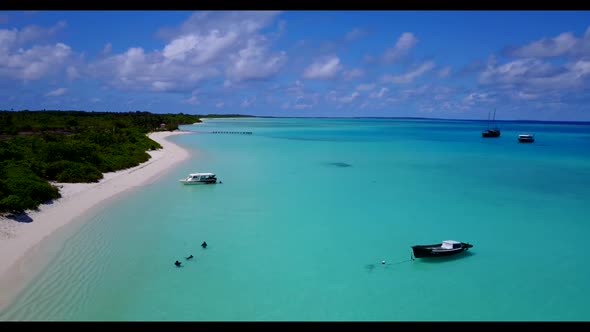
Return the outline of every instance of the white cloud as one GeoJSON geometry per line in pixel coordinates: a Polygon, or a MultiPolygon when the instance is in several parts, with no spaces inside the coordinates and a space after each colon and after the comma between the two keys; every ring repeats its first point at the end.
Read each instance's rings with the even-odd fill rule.
{"type": "Polygon", "coordinates": [[[243,108],[248,108],[252,106],[256,100],[256,97],[251,97],[253,98],[247,98],[243,100],[240,106],[243,108]]]}
{"type": "Polygon", "coordinates": [[[373,83],[364,83],[366,84],[361,84],[357,85],[356,90],[361,91],[368,91],[374,89],[376,85],[373,83]]]}
{"type": "Polygon", "coordinates": [[[354,29],[348,32],[345,37],[345,40],[350,42],[360,38],[366,35],[366,31],[364,29],[358,28],[354,28],[354,29]]]}
{"type": "Polygon", "coordinates": [[[590,25],[586,30],[583,36],[577,38],[572,32],[564,32],[552,38],[543,38],[520,47],[514,47],[508,50],[508,53],[513,56],[524,58],[543,58],[565,56],[571,56],[577,59],[586,59],[590,58],[590,25]]]}
{"type": "Polygon", "coordinates": [[[466,111],[470,109],[470,106],[469,106],[464,103],[448,101],[444,101],[446,102],[441,103],[439,107],[441,109],[447,111],[454,111],[452,112],[461,111],[466,111]]]}
{"type": "Polygon", "coordinates": [[[346,70],[343,74],[344,79],[346,80],[350,80],[361,77],[364,75],[364,71],[362,69],[354,68],[354,69],[347,71],[346,70]]]}
{"type": "Polygon", "coordinates": [[[422,113],[433,113],[435,111],[435,107],[430,106],[426,106],[422,105],[418,107],[418,111],[422,113]]]}
{"type": "Polygon", "coordinates": [[[511,95],[512,98],[519,100],[533,100],[539,98],[540,96],[539,94],[529,93],[521,91],[517,91],[519,92],[513,92],[511,95]]]}
{"type": "Polygon", "coordinates": [[[195,89],[197,90],[193,90],[190,97],[186,99],[182,100],[182,102],[187,104],[194,105],[199,105],[201,102],[198,96],[199,92],[199,90],[195,89]]]}
{"type": "Polygon", "coordinates": [[[363,57],[363,62],[368,63],[374,63],[376,60],[377,59],[373,56],[369,54],[365,54],[363,57]]]}
{"type": "Polygon", "coordinates": [[[294,94],[299,95],[303,94],[304,86],[304,84],[300,82],[302,81],[296,80],[293,84],[286,87],[285,91],[290,94],[294,94]]]}
{"type": "Polygon", "coordinates": [[[443,78],[447,77],[449,76],[451,72],[451,67],[449,66],[447,66],[438,71],[438,77],[443,78]]]}
{"type": "Polygon", "coordinates": [[[7,29],[0,29],[0,50],[5,51],[12,48],[17,45],[16,44],[18,39],[18,30],[16,29],[9,30],[7,29]]]}
{"type": "Polygon", "coordinates": [[[312,79],[329,79],[334,78],[337,74],[342,68],[339,57],[333,56],[317,60],[305,69],[303,75],[305,78],[312,79]]]}
{"type": "Polygon", "coordinates": [[[18,46],[22,46],[31,42],[41,40],[45,40],[54,35],[67,25],[64,21],[60,21],[55,25],[49,28],[45,28],[34,25],[25,26],[20,30],[15,28],[11,29],[0,29],[0,50],[5,50],[17,47],[18,46]]]}
{"type": "Polygon", "coordinates": [[[432,88],[429,84],[425,84],[420,86],[406,89],[400,91],[399,95],[399,99],[402,100],[406,100],[406,99],[418,97],[422,97],[427,94],[430,94],[436,91],[437,89],[432,88]]]}
{"type": "Polygon", "coordinates": [[[448,87],[444,86],[438,86],[440,87],[431,88],[429,87],[427,88],[430,93],[433,94],[433,99],[437,101],[440,101],[448,99],[452,97],[454,97],[455,93],[453,88],[448,87]]]}
{"type": "Polygon", "coordinates": [[[219,101],[221,102],[217,102],[215,105],[215,107],[219,108],[223,108],[225,104],[223,101],[219,101]]]}
{"type": "Polygon", "coordinates": [[[37,80],[45,76],[59,72],[63,69],[65,63],[72,53],[71,48],[67,45],[59,42],[54,44],[42,45],[34,45],[28,48],[24,45],[36,40],[45,38],[54,34],[66,24],[59,22],[56,26],[46,29],[34,26],[30,26],[26,27],[21,30],[15,29],[0,29],[0,77],[5,77],[27,81],[33,80],[37,80]]]}
{"type": "Polygon", "coordinates": [[[357,91],[352,92],[350,95],[337,96],[339,95],[333,90],[328,93],[326,97],[328,100],[340,103],[349,103],[353,102],[356,98],[360,96],[360,93],[357,91]]]}
{"type": "Polygon", "coordinates": [[[109,41],[109,43],[106,43],[101,51],[101,55],[106,56],[110,55],[112,51],[112,45],[109,41]]]}
{"type": "Polygon", "coordinates": [[[400,75],[385,75],[382,80],[385,82],[390,82],[400,84],[404,84],[412,82],[415,79],[427,72],[435,67],[435,63],[431,61],[427,61],[416,68],[405,73],[400,75]]]}
{"type": "Polygon", "coordinates": [[[469,105],[472,105],[476,103],[487,102],[491,102],[495,101],[495,98],[492,98],[489,93],[474,93],[470,93],[470,94],[464,98],[464,102],[469,105]]]}
{"type": "Polygon", "coordinates": [[[575,47],[579,44],[580,40],[568,31],[567,33],[562,33],[553,38],[544,38],[542,39],[516,49],[512,51],[512,55],[520,57],[553,57],[562,55],[573,51],[575,47]]]}
{"type": "Polygon", "coordinates": [[[43,28],[38,26],[33,25],[27,26],[22,29],[19,34],[19,39],[18,41],[21,45],[31,41],[47,39],[66,27],[67,23],[64,21],[60,21],[55,25],[51,27],[47,28],[43,28]]]}
{"type": "Polygon", "coordinates": [[[480,75],[478,80],[482,84],[493,84],[508,87],[520,86],[529,90],[550,89],[565,89],[583,86],[585,81],[590,77],[590,61],[580,60],[559,66],[555,66],[537,59],[528,58],[526,59],[520,59],[500,65],[496,65],[494,61],[491,61],[480,75]]]}
{"type": "Polygon", "coordinates": [[[192,105],[196,105],[200,104],[200,99],[199,101],[198,97],[193,95],[189,98],[183,101],[186,103],[192,105]]]}
{"type": "Polygon", "coordinates": [[[151,83],[152,90],[155,91],[168,91],[174,89],[176,86],[174,82],[166,81],[155,81],[151,83]]]}
{"type": "Polygon", "coordinates": [[[227,71],[227,76],[235,81],[239,81],[251,79],[259,79],[269,77],[277,73],[287,60],[286,52],[277,53],[269,56],[266,47],[259,45],[265,40],[261,41],[254,39],[250,39],[246,47],[240,50],[237,54],[231,57],[232,62],[227,71]]]}
{"type": "Polygon", "coordinates": [[[300,96],[296,98],[295,103],[291,106],[295,109],[310,109],[314,107],[318,102],[318,97],[317,95],[313,95],[311,96],[300,96]]]}
{"type": "Polygon", "coordinates": [[[304,96],[300,96],[295,99],[295,101],[292,106],[290,103],[283,105],[285,109],[286,108],[292,107],[292,108],[300,110],[314,108],[312,107],[316,104],[316,100],[304,96]]]}
{"type": "MultiPolygon", "coordinates": [[[[173,91],[192,91],[201,81],[225,74],[224,87],[232,87],[234,82],[266,78],[276,74],[286,62],[287,56],[285,52],[270,53],[271,40],[261,34],[261,30],[269,26],[278,13],[274,12],[200,12],[194,14],[178,28],[160,30],[159,35],[170,41],[160,50],[146,52],[143,48],[133,47],[123,53],[110,55],[97,60],[89,66],[89,71],[93,77],[107,80],[110,84],[123,89],[147,89],[154,92],[173,91]]],[[[111,50],[111,45],[107,44],[103,53],[108,54],[111,50]]]]}
{"type": "Polygon", "coordinates": [[[375,98],[379,99],[383,97],[389,90],[388,88],[383,87],[378,91],[380,92],[375,92],[370,94],[369,97],[371,98],[375,98]]]}
{"type": "Polygon", "coordinates": [[[81,76],[78,70],[75,66],[71,66],[71,65],[67,67],[66,72],[69,79],[72,80],[79,78],[81,76]]]}
{"type": "Polygon", "coordinates": [[[238,32],[232,31],[223,34],[218,30],[211,30],[208,34],[203,36],[196,34],[190,34],[178,37],[164,47],[163,52],[164,57],[169,60],[183,61],[188,60],[191,64],[199,65],[207,63],[234,44],[238,36],[238,32]]]}
{"type": "Polygon", "coordinates": [[[568,65],[568,68],[574,76],[578,78],[584,76],[588,75],[590,72],[590,60],[580,60],[568,65]]]}
{"type": "Polygon", "coordinates": [[[304,84],[298,80],[293,83],[283,88],[277,87],[280,91],[284,91],[287,95],[295,97],[294,101],[288,101],[282,104],[282,108],[285,109],[293,108],[294,109],[311,109],[319,103],[320,97],[320,93],[306,92],[304,88],[304,84]]]}
{"type": "Polygon", "coordinates": [[[47,46],[35,46],[26,50],[20,49],[12,51],[5,51],[0,49],[0,76],[5,76],[11,78],[21,79],[26,81],[39,79],[49,74],[57,72],[62,69],[64,64],[71,53],[71,48],[65,44],[57,43],[58,44],[47,46]]]}
{"type": "Polygon", "coordinates": [[[283,20],[280,20],[278,23],[278,30],[276,34],[276,37],[278,37],[282,35],[285,31],[287,27],[287,21],[283,20]]]}
{"type": "Polygon", "coordinates": [[[50,97],[60,96],[65,94],[67,92],[67,88],[59,88],[54,90],[53,90],[47,93],[45,96],[50,97]]]}
{"type": "Polygon", "coordinates": [[[152,91],[191,90],[198,81],[214,76],[218,73],[216,69],[212,67],[192,67],[181,62],[171,61],[167,61],[161,53],[157,51],[146,54],[142,48],[130,48],[124,53],[111,56],[93,63],[89,65],[89,71],[94,77],[106,79],[113,85],[120,88],[129,89],[147,89],[152,91]]]}
{"type": "Polygon", "coordinates": [[[279,11],[202,11],[194,13],[177,28],[164,28],[159,31],[158,35],[168,40],[173,40],[180,36],[191,34],[203,36],[208,35],[211,31],[218,30],[221,35],[224,35],[231,31],[238,33],[241,36],[254,34],[267,27],[273,22],[280,13],[279,11]]]}
{"type": "Polygon", "coordinates": [[[418,40],[413,33],[408,32],[404,32],[399,38],[396,43],[394,47],[386,50],[383,56],[384,61],[389,62],[394,62],[399,60],[406,56],[409,52],[418,42],[418,40]]]}

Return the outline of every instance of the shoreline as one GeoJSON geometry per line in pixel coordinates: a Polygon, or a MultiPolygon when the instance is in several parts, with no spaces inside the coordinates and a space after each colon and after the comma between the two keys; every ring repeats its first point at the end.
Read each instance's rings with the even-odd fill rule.
{"type": "Polygon", "coordinates": [[[159,177],[161,173],[188,158],[191,153],[166,139],[169,136],[192,133],[188,131],[175,131],[173,132],[155,132],[148,134],[149,138],[159,143],[163,149],[152,151],[146,151],[152,156],[149,160],[135,167],[110,173],[103,173],[103,179],[96,183],[52,183],[60,188],[61,197],[50,204],[42,204],[37,211],[26,211],[32,221],[26,222],[0,217],[0,252],[4,253],[0,258],[0,310],[4,308],[28,280],[38,271],[33,264],[27,264],[35,261],[34,256],[42,254],[39,249],[43,243],[59,230],[63,228],[88,212],[101,203],[127,190],[150,183],[152,179],[159,177]]]}

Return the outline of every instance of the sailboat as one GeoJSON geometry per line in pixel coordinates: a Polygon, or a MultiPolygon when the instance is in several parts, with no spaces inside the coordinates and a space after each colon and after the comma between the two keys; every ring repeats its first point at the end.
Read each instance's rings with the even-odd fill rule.
{"type": "Polygon", "coordinates": [[[496,109],[494,109],[493,121],[494,123],[494,128],[490,129],[489,126],[489,112],[488,115],[488,129],[482,132],[482,137],[499,137],[501,133],[500,129],[496,126],[495,121],[495,119],[496,109]]]}

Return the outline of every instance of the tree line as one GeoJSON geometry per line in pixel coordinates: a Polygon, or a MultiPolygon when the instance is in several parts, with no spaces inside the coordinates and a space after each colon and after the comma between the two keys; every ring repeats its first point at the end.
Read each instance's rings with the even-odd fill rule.
{"type": "Polygon", "coordinates": [[[75,183],[97,182],[103,178],[103,173],[116,171],[136,166],[148,160],[150,156],[147,151],[162,148],[159,144],[147,137],[147,133],[160,130],[177,130],[179,125],[201,122],[200,117],[217,117],[212,114],[206,116],[183,114],[156,114],[138,111],[121,113],[110,112],[56,111],[25,111],[0,111],[0,214],[22,212],[26,210],[35,209],[41,204],[61,197],[58,188],[50,182],[75,183]]]}

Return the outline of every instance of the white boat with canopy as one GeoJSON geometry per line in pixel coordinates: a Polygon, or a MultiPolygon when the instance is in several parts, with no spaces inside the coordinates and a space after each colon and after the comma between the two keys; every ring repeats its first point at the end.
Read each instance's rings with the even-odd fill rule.
{"type": "Polygon", "coordinates": [[[217,179],[215,174],[213,173],[191,173],[188,177],[179,180],[181,183],[186,184],[212,184],[217,183],[217,179]]]}

